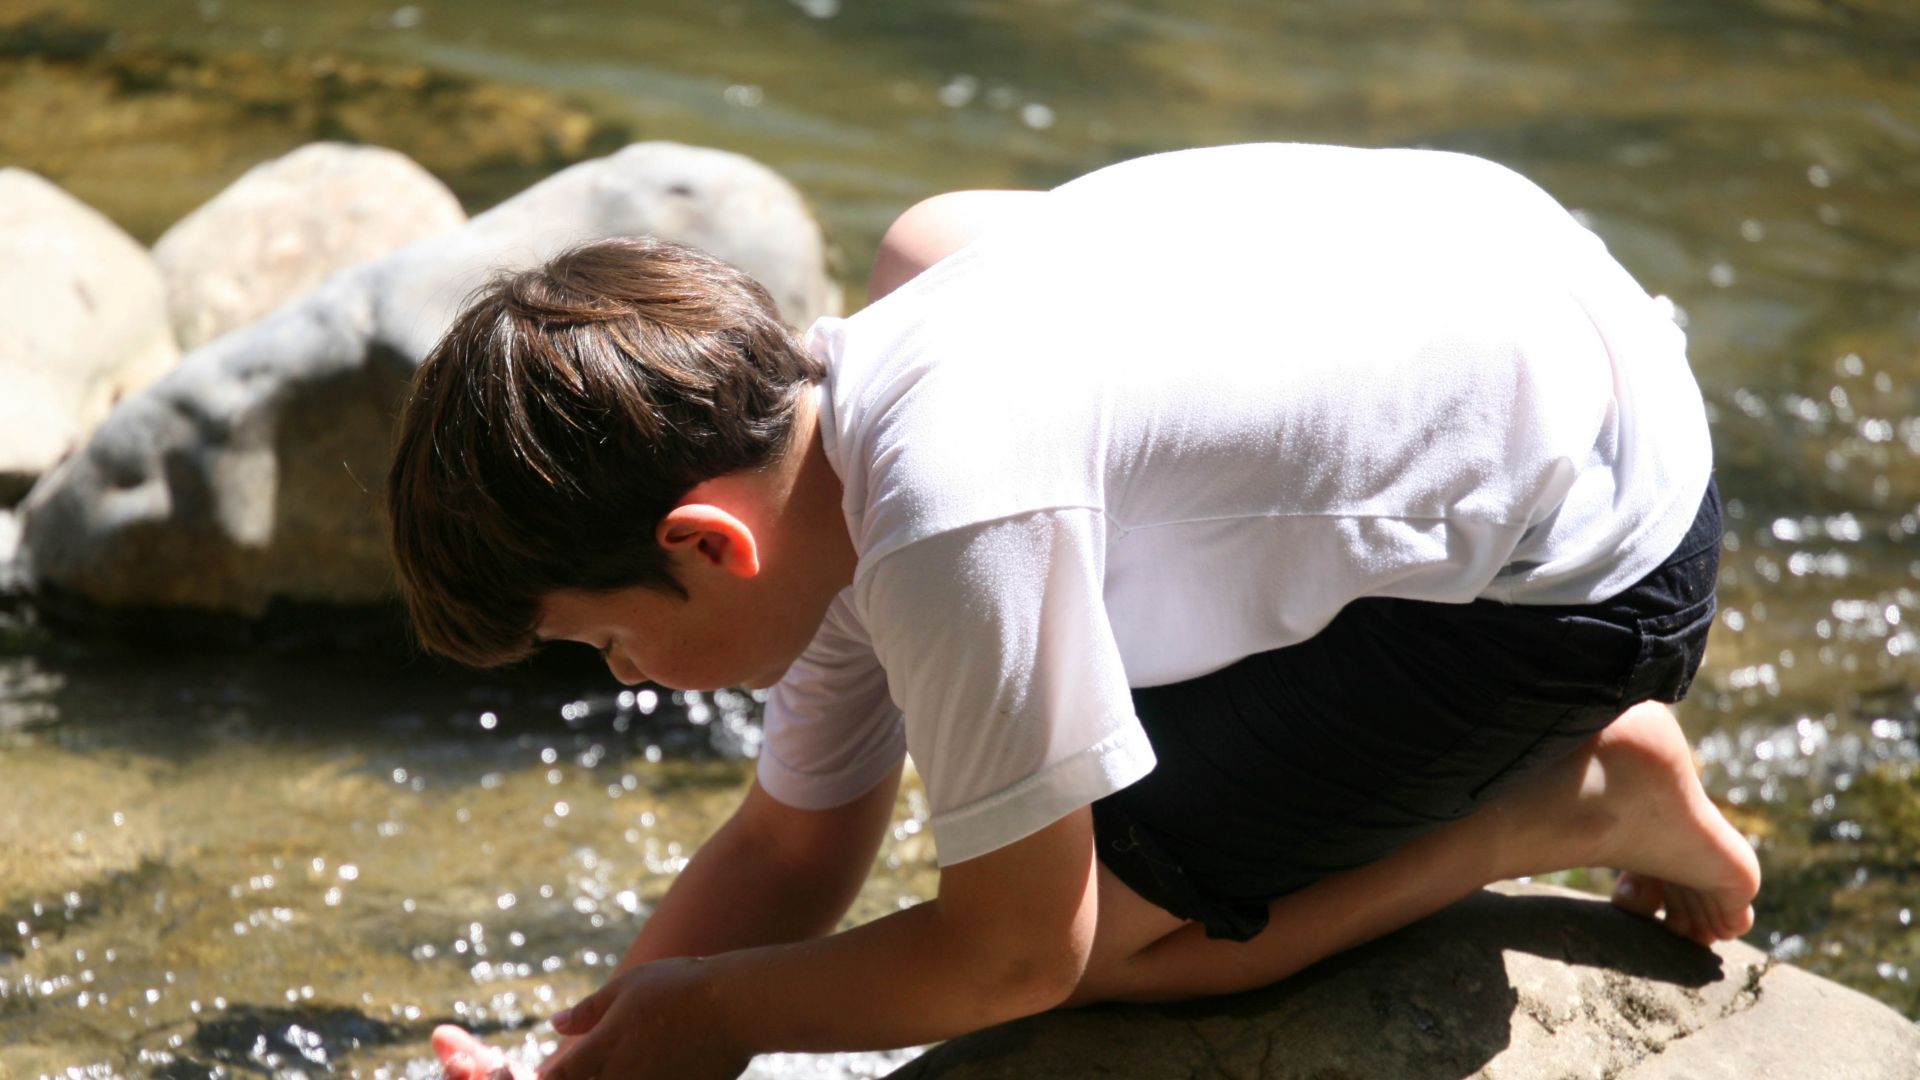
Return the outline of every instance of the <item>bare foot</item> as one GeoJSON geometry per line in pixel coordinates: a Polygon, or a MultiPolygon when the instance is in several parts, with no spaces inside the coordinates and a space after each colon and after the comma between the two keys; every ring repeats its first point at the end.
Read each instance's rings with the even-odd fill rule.
{"type": "Polygon", "coordinates": [[[1574,753],[1531,778],[1487,808],[1496,838],[1495,878],[1541,873],[1578,865],[1614,866],[1621,870],[1612,901],[1622,909],[1648,918],[1660,916],[1672,932],[1705,944],[1736,938],[1752,928],[1751,903],[1759,888],[1759,864],[1745,838],[1715,808],[1698,779],[1689,744],[1669,708],[1650,701],[1630,709],[1574,753]]]}
{"type": "Polygon", "coordinates": [[[1671,931],[1704,944],[1736,938],[1753,927],[1752,901],[1760,884],[1759,864],[1750,845],[1712,804],[1698,778],[1688,742],[1669,708],[1651,701],[1629,710],[1588,744],[1591,755],[1581,795],[1607,809],[1610,824],[1601,839],[1598,862],[1622,869],[1612,901],[1625,910],[1650,918],[1664,909],[1664,922],[1671,931]]]}

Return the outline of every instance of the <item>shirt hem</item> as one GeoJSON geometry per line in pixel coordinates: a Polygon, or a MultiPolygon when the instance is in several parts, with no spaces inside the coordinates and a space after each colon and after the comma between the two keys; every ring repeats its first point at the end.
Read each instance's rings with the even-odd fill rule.
{"type": "Polygon", "coordinates": [[[1129,786],[1151,773],[1157,761],[1145,734],[1132,714],[1125,717],[1121,727],[1096,743],[996,793],[934,817],[930,824],[936,840],[938,866],[943,868],[984,855],[1022,839],[1097,800],[1129,786]]]}
{"type": "Polygon", "coordinates": [[[869,791],[895,769],[906,756],[904,737],[897,728],[887,744],[887,752],[839,771],[830,773],[805,772],[788,766],[763,749],[756,763],[756,775],[763,790],[783,805],[804,810],[824,810],[846,805],[869,791]]]}

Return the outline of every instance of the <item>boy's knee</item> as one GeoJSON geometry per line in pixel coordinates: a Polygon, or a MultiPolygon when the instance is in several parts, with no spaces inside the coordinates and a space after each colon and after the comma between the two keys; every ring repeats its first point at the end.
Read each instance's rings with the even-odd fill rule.
{"type": "Polygon", "coordinates": [[[869,302],[876,301],[944,258],[1010,219],[1042,196],[1041,192],[1005,190],[969,190],[938,194],[916,203],[896,219],[882,238],[869,279],[869,302]]]}

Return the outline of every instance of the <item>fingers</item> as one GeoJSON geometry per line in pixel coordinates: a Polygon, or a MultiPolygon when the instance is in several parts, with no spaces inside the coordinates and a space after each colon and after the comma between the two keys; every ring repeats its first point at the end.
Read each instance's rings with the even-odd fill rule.
{"type": "Polygon", "coordinates": [[[491,1080],[496,1073],[506,1067],[506,1058],[502,1052],[483,1043],[470,1033],[454,1025],[442,1025],[434,1029],[432,1036],[433,1048],[442,1065],[448,1080],[491,1080]]]}
{"type": "Polygon", "coordinates": [[[609,983],[569,1008],[555,1015],[549,1020],[556,1032],[566,1036],[579,1036],[591,1031],[600,1021],[617,995],[614,988],[615,984],[609,983]]]}
{"type": "Polygon", "coordinates": [[[1653,918],[1665,902],[1664,883],[1658,879],[1623,871],[1619,874],[1613,891],[1612,902],[1623,910],[1648,918],[1653,918]]]}
{"type": "Polygon", "coordinates": [[[589,1044],[582,1043],[569,1050],[550,1058],[540,1066],[535,1080],[591,1080],[598,1076],[598,1067],[588,1059],[592,1052],[583,1053],[580,1048],[589,1044]]]}

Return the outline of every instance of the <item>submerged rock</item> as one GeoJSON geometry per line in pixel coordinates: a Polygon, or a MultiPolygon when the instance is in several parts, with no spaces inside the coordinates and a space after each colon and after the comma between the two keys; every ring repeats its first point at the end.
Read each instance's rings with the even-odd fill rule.
{"type": "Polygon", "coordinates": [[[1886,1006],[1736,942],[1705,950],[1584,894],[1545,886],[1504,884],[1469,898],[1416,925],[1257,992],[1167,1006],[1105,1006],[1046,1014],[950,1041],[891,1075],[894,1080],[1033,1080],[1106,1076],[1143,1080],[1232,1077],[1248,1080],[1439,1080],[1592,1077],[1614,1080],[1906,1080],[1920,1073],[1920,1029],[1886,1006]]]}
{"type": "MultiPolygon", "coordinates": [[[[250,1071],[280,1073],[311,1070],[332,1075],[334,1060],[360,1047],[392,1043],[409,1035],[409,1029],[372,1018],[355,1009],[322,1006],[303,1008],[236,1005],[197,1026],[190,1041],[193,1050],[223,1065],[250,1071]]],[[[176,1070],[176,1075],[190,1075],[186,1070],[176,1070]]]]}
{"type": "Polygon", "coordinates": [[[409,374],[450,322],[463,299],[499,267],[529,265],[572,243],[602,236],[651,233],[691,243],[737,265],[764,283],[791,322],[802,325],[837,305],[819,228],[795,190],[768,168],[737,154],[654,141],[564,170],[457,229],[339,273],[308,295],[193,352],[152,390],[123,402],[87,445],[42,479],[22,505],[24,564],[43,600],[70,613],[97,616],[135,630],[166,624],[149,618],[155,608],[262,618],[276,605],[375,606],[391,595],[390,568],[381,514],[392,422],[409,374]]]}
{"type": "Polygon", "coordinates": [[[307,292],[336,271],[389,254],[411,242],[451,230],[465,221],[465,213],[448,187],[400,152],[376,147],[316,142],[253,168],[214,198],[167,230],[152,251],[166,281],[168,302],[177,341],[191,350],[307,292]]]}
{"type": "Polygon", "coordinates": [[[0,328],[0,453],[0,507],[11,503],[97,424],[117,397],[150,383],[175,362],[179,354],[166,319],[162,279],[149,254],[109,220],[39,176],[20,168],[0,168],[0,328]]]}
{"type": "Polygon", "coordinates": [[[634,142],[631,126],[537,87],[475,79],[402,59],[266,47],[182,47],[179,36],[110,25],[95,5],[63,0],[0,0],[0,162],[19,163],[51,178],[147,243],[254,165],[320,139],[396,148],[449,184],[469,211],[492,206],[562,167],[634,142]]]}

